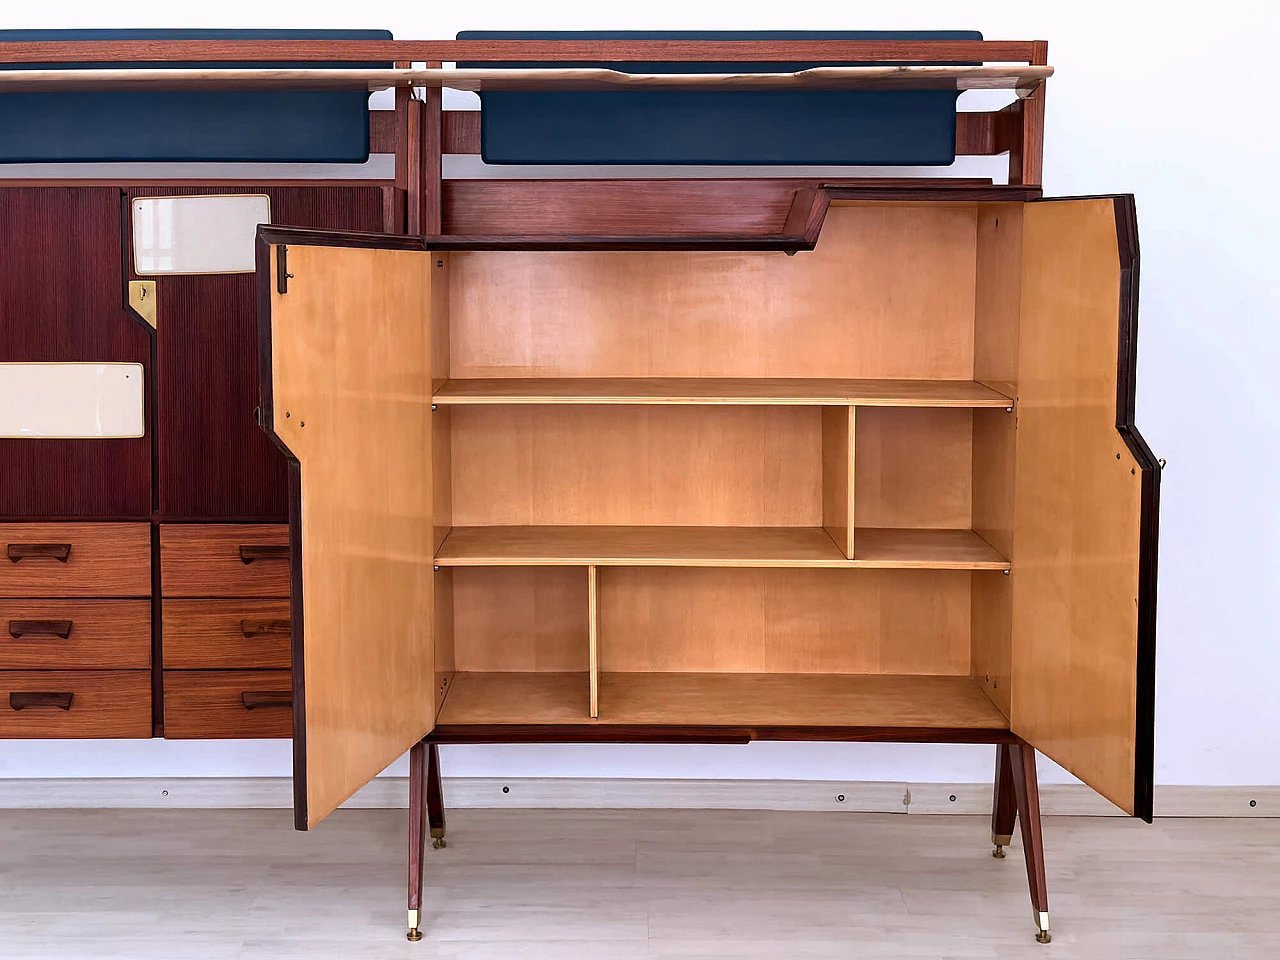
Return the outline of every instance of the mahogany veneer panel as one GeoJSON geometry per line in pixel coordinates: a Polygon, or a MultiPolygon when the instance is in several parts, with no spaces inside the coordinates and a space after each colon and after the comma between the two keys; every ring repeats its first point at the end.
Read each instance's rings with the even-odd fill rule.
{"type": "Polygon", "coordinates": [[[693,404],[834,405],[932,407],[1009,407],[1013,400],[982,384],[965,380],[902,380],[691,378],[533,378],[450,380],[436,390],[433,401],[438,404],[693,404]]]}
{"type": "MultiPolygon", "coordinates": [[[[259,404],[257,307],[254,274],[157,277],[158,359],[159,508],[162,519],[288,520],[286,459],[257,424],[255,411],[259,404]]],[[[383,228],[381,187],[373,186],[280,186],[249,184],[240,187],[155,185],[132,189],[129,197],[222,194],[265,194],[270,197],[272,222],[299,226],[377,232],[383,228]]]]}
{"type": "Polygon", "coordinates": [[[285,738],[292,736],[291,673],[285,670],[233,671],[192,671],[166,670],[164,674],[164,730],[166,739],[285,738]],[[257,703],[252,709],[246,706],[246,694],[249,703],[257,703]]]}
{"type": "MultiPolygon", "coordinates": [[[[149,332],[123,308],[121,246],[121,190],[113,187],[0,187],[0,362],[82,361],[143,363],[148,384],[153,375],[149,332]]],[[[151,426],[143,438],[82,440],[0,438],[0,518],[57,517],[149,518],[151,511],[151,426]]]]}
{"type": "Polygon", "coordinates": [[[290,593],[290,567],[288,553],[272,557],[259,557],[245,564],[242,547],[289,547],[289,527],[283,524],[162,524],[160,528],[160,556],[162,593],[166,597],[288,597],[290,593]]]}
{"type": "Polygon", "coordinates": [[[549,406],[529,405],[520,407],[462,406],[451,409],[453,523],[459,526],[487,524],[685,524],[817,526],[821,524],[821,428],[819,407],[549,406]]]}
{"type": "Polygon", "coordinates": [[[517,377],[799,377],[969,380],[973,370],[976,234],[976,207],[965,204],[861,204],[831,206],[816,250],[796,254],[668,251],[578,252],[475,251],[450,253],[450,376],[459,379],[517,377]]]}
{"type": "Polygon", "coordinates": [[[151,594],[150,526],[144,523],[3,523],[0,529],[0,597],[145,597],[151,594]],[[50,556],[26,557],[12,563],[14,553],[34,545],[58,545],[69,548],[65,562],[50,556]]]}
{"type": "Polygon", "coordinates": [[[442,708],[439,724],[546,724],[758,726],[848,726],[994,730],[1007,730],[1007,721],[969,677],[844,676],[665,673],[603,673],[600,678],[600,715],[597,721],[590,720],[587,674],[458,673],[442,708]]]}
{"type": "Polygon", "coordinates": [[[165,669],[289,668],[291,664],[290,604],[287,600],[216,599],[167,599],[163,605],[163,660],[165,669]]]}
{"type": "Polygon", "coordinates": [[[148,669],[151,663],[151,603],[147,600],[114,600],[16,599],[0,601],[0,669],[20,670],[113,669],[148,669]],[[65,639],[50,629],[67,632],[65,639]]]}
{"type": "Polygon", "coordinates": [[[0,738],[148,738],[152,735],[151,672],[147,670],[112,671],[45,671],[36,672],[0,671],[0,738]],[[13,694],[71,694],[70,708],[65,710],[53,705],[26,706],[15,711],[13,694]]]}
{"type": "Polygon", "coordinates": [[[970,586],[972,576],[1001,576],[954,571],[801,570],[623,567],[599,569],[599,644],[602,670],[766,673],[969,674],[970,586]]]}

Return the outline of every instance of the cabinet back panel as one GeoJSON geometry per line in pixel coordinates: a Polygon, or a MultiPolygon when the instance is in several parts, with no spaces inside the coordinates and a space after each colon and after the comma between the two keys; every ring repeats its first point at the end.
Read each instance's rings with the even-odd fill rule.
{"type": "Polygon", "coordinates": [[[972,379],[973,371],[976,234],[976,207],[961,205],[862,205],[831,207],[816,250],[789,256],[779,253],[687,252],[465,252],[450,256],[450,375],[455,378],[512,377],[811,377],[972,379]]]}
{"type": "Polygon", "coordinates": [[[588,667],[588,572],[586,567],[512,567],[504,568],[453,568],[453,667],[462,672],[582,672],[588,667]]]}
{"type": "Polygon", "coordinates": [[[973,412],[966,409],[939,409],[862,407],[856,409],[853,503],[858,527],[922,528],[967,528],[971,527],[973,492],[973,412]]]}
{"type": "Polygon", "coordinates": [[[968,571],[669,568],[599,568],[600,611],[599,641],[602,671],[657,671],[783,673],[835,673],[969,675],[970,575],[968,571]]]}
{"type": "Polygon", "coordinates": [[[549,524],[821,526],[821,408],[786,407],[536,406],[461,406],[451,410],[453,525],[549,524]]]}

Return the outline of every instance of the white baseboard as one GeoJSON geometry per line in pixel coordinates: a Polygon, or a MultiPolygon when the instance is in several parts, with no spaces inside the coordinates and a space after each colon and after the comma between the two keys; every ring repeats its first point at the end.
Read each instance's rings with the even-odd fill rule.
{"type": "MultiPolygon", "coordinates": [[[[952,784],[773,780],[693,780],[546,778],[446,778],[442,781],[447,808],[581,809],[724,809],[988,815],[992,788],[989,783],[952,784]]],[[[292,807],[292,780],[283,778],[0,779],[0,809],[191,808],[199,809],[284,808],[292,807]]],[[[1280,786],[1170,786],[1156,786],[1155,811],[1158,817],[1280,817],[1280,786]]],[[[1044,815],[1123,816],[1122,812],[1084,785],[1042,785],[1040,806],[1044,815]]],[[[383,776],[362,789],[345,806],[351,808],[404,808],[407,804],[407,779],[383,776]]]]}

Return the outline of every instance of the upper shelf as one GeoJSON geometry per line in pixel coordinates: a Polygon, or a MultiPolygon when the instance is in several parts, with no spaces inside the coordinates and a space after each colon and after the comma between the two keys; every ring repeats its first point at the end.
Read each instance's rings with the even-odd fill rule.
{"type": "Polygon", "coordinates": [[[441,566],[637,566],[806,567],[902,569],[1008,570],[1009,562],[972,530],[859,528],[854,535],[855,559],[850,561],[822,527],[623,526],[494,526],[453,527],[437,551],[435,563],[441,566]]]}
{"type": "Polygon", "coordinates": [[[434,403],[449,405],[504,404],[679,404],[892,406],[915,407],[1009,407],[1012,399],[976,381],[955,380],[833,379],[803,378],[767,379],[723,378],[514,378],[510,379],[462,379],[446,381],[433,396],[434,403]]]}
{"type": "Polygon", "coordinates": [[[725,89],[931,90],[1008,89],[1026,97],[1055,71],[1049,66],[1019,65],[975,66],[896,66],[816,67],[795,72],[691,74],[629,73],[605,68],[466,68],[462,69],[312,68],[117,68],[0,70],[0,92],[52,92],[75,89],[110,90],[239,88],[244,89],[383,89],[395,87],[445,87],[465,91],[504,90],[725,89]]]}

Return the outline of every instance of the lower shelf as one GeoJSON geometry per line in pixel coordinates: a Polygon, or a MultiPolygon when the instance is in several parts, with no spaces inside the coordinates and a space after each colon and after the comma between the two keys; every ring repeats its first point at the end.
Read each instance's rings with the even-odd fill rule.
{"type": "Polygon", "coordinates": [[[972,678],[953,676],[932,676],[664,673],[605,673],[600,676],[598,720],[589,719],[589,682],[587,673],[456,673],[437,720],[438,725],[594,724],[603,725],[884,727],[1007,730],[1009,723],[972,678]]]}

